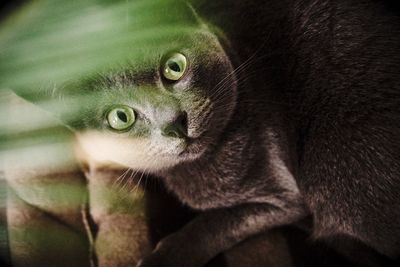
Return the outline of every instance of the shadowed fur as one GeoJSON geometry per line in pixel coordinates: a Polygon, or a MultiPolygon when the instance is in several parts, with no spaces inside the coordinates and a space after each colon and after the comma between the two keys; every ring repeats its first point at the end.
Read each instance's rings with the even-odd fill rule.
{"type": "Polygon", "coordinates": [[[366,251],[365,257],[354,259],[368,266],[383,265],[399,257],[400,251],[400,177],[400,18],[384,1],[350,0],[226,1],[193,1],[193,7],[209,26],[202,24],[189,38],[186,34],[179,40],[171,40],[171,51],[152,51],[147,69],[134,68],[111,73],[89,85],[101,89],[99,104],[83,122],[87,127],[108,132],[116,141],[146,139],[142,156],[124,147],[100,158],[79,139],[83,149],[96,164],[111,162],[154,174],[162,178],[167,188],[186,204],[203,212],[180,230],[162,240],[152,254],[140,263],[139,267],[162,266],[203,266],[213,257],[249,237],[278,226],[292,224],[309,215],[313,218],[313,237],[327,240],[341,252],[349,255],[350,247],[366,251]],[[138,119],[135,125],[125,133],[113,133],[104,122],[104,112],[108,106],[116,103],[127,105],[136,110],[138,119]],[[166,81],[160,73],[163,57],[172,51],[185,54],[190,62],[185,75],[178,81],[166,81]],[[183,112],[187,115],[186,136],[177,138],[160,136],[162,123],[172,123],[175,115],[183,112]]]}

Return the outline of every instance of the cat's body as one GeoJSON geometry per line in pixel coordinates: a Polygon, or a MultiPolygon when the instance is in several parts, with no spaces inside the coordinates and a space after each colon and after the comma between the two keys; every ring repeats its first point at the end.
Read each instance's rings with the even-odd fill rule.
{"type": "MultiPolygon", "coordinates": [[[[195,144],[187,159],[175,150],[168,152],[178,159],[140,163],[140,155],[135,154],[138,162],[126,162],[128,166],[151,172],[163,178],[167,188],[176,194],[181,201],[196,209],[205,211],[181,230],[163,240],[153,254],[142,262],[140,266],[201,266],[216,255],[248,237],[277,226],[294,223],[308,215],[312,215],[314,224],[312,230],[315,237],[325,239],[353,239],[377,251],[360,260],[368,264],[380,264],[379,254],[394,259],[400,255],[400,85],[400,18],[387,7],[385,1],[358,1],[299,0],[295,1],[227,1],[212,3],[194,3],[194,7],[205,20],[218,27],[225,35],[220,37],[224,50],[217,45],[212,47],[213,57],[202,57],[199,51],[189,76],[173,85],[166,83],[181,101],[177,112],[168,90],[139,102],[131,105],[153,126],[152,131],[164,122],[175,123],[181,108],[186,114],[187,134],[195,144]],[[217,104],[211,107],[212,116],[204,117],[190,112],[195,109],[204,110],[201,97],[183,101],[188,96],[179,94],[207,86],[206,95],[217,104]],[[152,100],[156,108],[148,108],[152,100]],[[213,69],[212,74],[208,76],[207,69],[213,69]],[[203,144],[195,143],[202,138],[203,144]]],[[[130,85],[126,74],[107,79],[110,87],[130,85]]],[[[199,34],[198,39],[210,43],[215,41],[211,36],[199,34]]],[[[82,146],[90,153],[88,146],[92,136],[86,140],[80,139],[82,146]]],[[[141,150],[155,143],[131,144],[141,150]]],[[[347,242],[338,244],[338,250],[345,250],[347,242]]]]}

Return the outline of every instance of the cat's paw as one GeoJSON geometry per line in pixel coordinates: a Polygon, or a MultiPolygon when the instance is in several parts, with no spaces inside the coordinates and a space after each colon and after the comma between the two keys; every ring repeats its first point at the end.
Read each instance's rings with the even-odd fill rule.
{"type": "Polygon", "coordinates": [[[183,242],[177,238],[173,235],[161,241],[153,252],[137,263],[136,267],[201,267],[202,265],[199,260],[195,260],[198,258],[195,254],[192,249],[193,247],[190,242],[183,242]]]}
{"type": "Polygon", "coordinates": [[[136,266],[137,267],[173,267],[182,266],[178,263],[174,263],[169,259],[167,255],[162,255],[159,253],[155,252],[141,260],[141,262],[140,260],[136,266]]]}

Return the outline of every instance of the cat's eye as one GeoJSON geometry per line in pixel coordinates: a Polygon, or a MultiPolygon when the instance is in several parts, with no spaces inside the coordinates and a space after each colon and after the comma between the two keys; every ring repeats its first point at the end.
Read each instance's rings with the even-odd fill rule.
{"type": "Polygon", "coordinates": [[[162,73],[165,78],[172,81],[176,81],[180,79],[184,74],[187,66],[187,60],[185,56],[183,54],[179,53],[174,53],[170,55],[170,56],[165,62],[162,68],[162,73]]]}
{"type": "Polygon", "coordinates": [[[107,121],[110,127],[116,130],[120,131],[125,130],[132,126],[134,123],[136,118],[135,116],[135,112],[130,107],[124,106],[119,106],[109,111],[107,115],[107,121]]]}

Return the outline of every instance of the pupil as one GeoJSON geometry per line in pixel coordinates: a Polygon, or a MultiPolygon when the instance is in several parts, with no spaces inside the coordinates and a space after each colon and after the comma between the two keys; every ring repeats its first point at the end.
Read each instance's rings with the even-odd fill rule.
{"type": "Polygon", "coordinates": [[[117,111],[117,115],[119,119],[125,123],[128,121],[127,115],[122,111],[117,111]]]}
{"type": "Polygon", "coordinates": [[[181,71],[179,65],[175,62],[169,62],[168,65],[168,67],[172,70],[176,72],[180,72],[181,71]]]}

